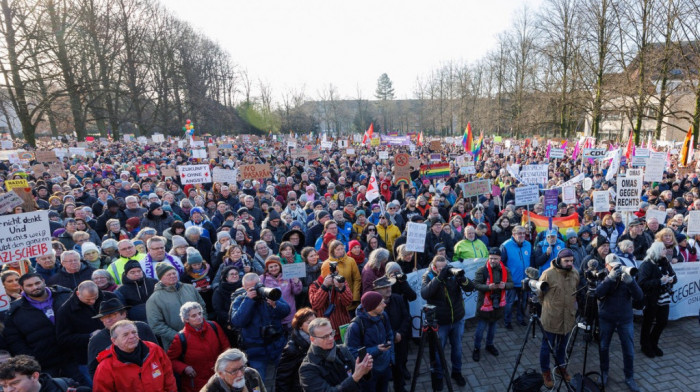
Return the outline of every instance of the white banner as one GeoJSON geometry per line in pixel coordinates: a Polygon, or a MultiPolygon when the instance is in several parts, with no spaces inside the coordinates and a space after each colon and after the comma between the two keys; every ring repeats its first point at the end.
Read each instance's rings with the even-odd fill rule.
{"type": "Polygon", "coordinates": [[[528,184],[546,184],[548,180],[548,164],[540,164],[538,165],[527,165],[523,166],[519,174],[520,178],[521,178],[523,183],[528,184]]]}
{"type": "Polygon", "coordinates": [[[515,206],[524,206],[528,205],[535,204],[539,201],[539,187],[536,185],[532,185],[528,186],[524,186],[515,188],[515,206]]]}
{"type": "Polygon", "coordinates": [[[218,167],[213,167],[212,177],[214,182],[234,184],[237,182],[238,174],[238,170],[232,169],[225,169],[218,167]]]}
{"type": "Polygon", "coordinates": [[[618,177],[617,180],[616,211],[619,212],[633,212],[638,211],[641,201],[642,185],[643,181],[642,177],[618,177]]]}
{"type": "Polygon", "coordinates": [[[595,213],[602,212],[609,212],[610,210],[609,200],[610,194],[608,191],[593,191],[593,205],[595,213]]]}
{"type": "MultiPolygon", "coordinates": [[[[409,308],[412,321],[412,335],[415,337],[419,336],[421,310],[427,302],[423,299],[421,295],[418,295],[416,300],[409,303],[409,308]]],[[[468,279],[473,280],[475,276],[476,271],[485,264],[486,259],[466,259],[460,262],[451,262],[450,266],[454,268],[460,268],[465,271],[465,275],[468,279]]],[[[478,295],[478,290],[468,293],[462,292],[465,309],[465,315],[464,320],[475,317],[476,311],[476,303],[478,295]]],[[[420,293],[422,282],[422,277],[428,269],[422,269],[417,271],[407,274],[407,281],[410,286],[416,293],[420,293]]]]}
{"type": "Polygon", "coordinates": [[[208,183],[212,182],[210,170],[208,165],[191,165],[187,166],[183,165],[178,166],[178,170],[180,177],[181,183],[184,185],[191,184],[208,183]]]}
{"type": "Polygon", "coordinates": [[[688,216],[687,236],[693,236],[700,233],[700,211],[694,210],[696,211],[689,211],[688,216]]]}
{"type": "Polygon", "coordinates": [[[427,225],[422,223],[409,222],[407,228],[407,233],[406,250],[420,253],[424,252],[427,230],[427,225]]]}
{"type": "Polygon", "coordinates": [[[0,216],[0,262],[5,263],[41,256],[47,254],[51,249],[51,235],[49,223],[48,210],[41,210],[33,212],[19,214],[0,216]]]}
{"type": "Polygon", "coordinates": [[[700,309],[700,262],[692,262],[688,263],[677,263],[672,266],[677,277],[678,281],[673,287],[673,293],[669,310],[669,320],[675,320],[684,317],[693,316],[697,316],[700,309]]]}

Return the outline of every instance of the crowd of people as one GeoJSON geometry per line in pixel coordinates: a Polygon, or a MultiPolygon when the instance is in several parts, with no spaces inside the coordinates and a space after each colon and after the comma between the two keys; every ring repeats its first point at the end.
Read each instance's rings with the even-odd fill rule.
{"type": "MultiPolygon", "coordinates": [[[[639,391],[634,378],[633,308],[644,308],[640,344],[644,356],[661,357],[660,339],[669,317],[670,293],[676,280],[673,264],[698,261],[699,237],[684,235],[689,211],[700,210],[700,184],[695,174],[678,175],[673,156],[661,182],[644,184],[641,207],[629,218],[619,212],[593,213],[591,191],[615,189],[615,182],[604,180],[610,166],[567,154],[563,160],[548,161],[545,144],[530,139],[509,141],[508,151],[493,139],[485,140],[480,155],[471,156],[475,174],[463,174],[455,159],[465,154],[462,145],[441,144],[439,152],[420,145],[412,152],[411,181],[397,181],[393,170],[396,153],[409,152],[408,147],[355,145],[353,154],[343,148],[319,149],[313,140],[294,139],[294,143],[313,145],[316,159],[293,158],[285,138],[238,138],[234,140],[211,140],[221,148],[213,159],[192,159],[191,149],[174,143],[90,142],[91,156],[64,156],[51,165],[33,159],[0,162],[0,181],[27,179],[33,201],[13,208],[9,214],[48,209],[52,244],[47,254],[4,264],[0,276],[11,305],[4,313],[0,347],[12,356],[0,365],[0,385],[14,391],[64,391],[72,386],[95,391],[319,391],[323,390],[404,391],[411,376],[406,366],[414,327],[408,304],[419,296],[436,308],[439,342],[443,348],[450,342],[449,366],[432,349],[430,364],[432,389],[442,391],[445,376],[461,387],[467,384],[461,367],[465,312],[462,292],[478,292],[472,359],[480,362],[482,346],[489,355],[498,356],[497,326],[513,329],[514,324],[526,325],[528,292],[521,286],[529,267],[539,270],[550,291],[539,293],[544,330],[540,362],[544,385],[551,388],[555,377],[571,378],[565,365],[564,348],[582,305],[572,293],[589,283],[596,295],[602,382],[608,382],[610,340],[616,330],[622,343],[625,382],[631,391],[639,391]],[[578,230],[539,229],[523,217],[526,209],[543,215],[544,199],[529,206],[515,204],[515,190],[520,184],[508,166],[549,163],[548,181],[541,186],[552,190],[583,173],[593,186],[575,182],[577,203],[558,203],[556,217],[577,216],[578,230]],[[212,168],[238,168],[248,163],[269,165],[269,178],[239,178],[237,182],[184,184],[181,177],[162,174],[189,164],[207,164],[212,168]],[[422,252],[408,251],[407,230],[410,222],[428,225],[422,252]],[[464,198],[461,183],[490,179],[493,192],[464,198]],[[451,165],[449,173],[432,179],[419,166],[429,164],[436,154],[451,165]],[[450,261],[483,262],[472,280],[452,268],[450,261]],[[420,293],[410,287],[405,275],[422,270],[420,293]],[[303,264],[304,276],[288,277],[285,265],[303,264]],[[646,217],[649,210],[664,211],[664,219],[646,217]],[[389,151],[389,159],[379,159],[379,151],[389,151]],[[623,267],[639,269],[636,275],[623,267]]],[[[75,141],[40,141],[37,151],[77,145],[75,141]]]]}

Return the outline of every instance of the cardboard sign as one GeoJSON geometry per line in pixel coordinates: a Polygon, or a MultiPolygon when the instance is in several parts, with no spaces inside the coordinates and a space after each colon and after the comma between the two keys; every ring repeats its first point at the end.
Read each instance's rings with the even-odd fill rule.
{"type": "Polygon", "coordinates": [[[36,177],[40,177],[47,171],[45,166],[42,164],[34,164],[36,165],[32,165],[32,171],[36,177]]]}
{"type": "Polygon", "coordinates": [[[191,165],[187,166],[183,165],[178,166],[178,170],[180,177],[181,183],[184,185],[190,184],[211,183],[211,175],[209,165],[203,164],[205,165],[191,165]]]}
{"type": "Polygon", "coordinates": [[[218,152],[218,147],[214,145],[211,145],[207,147],[207,151],[208,153],[209,159],[217,159],[219,155],[218,152]]]}
{"type": "Polygon", "coordinates": [[[429,149],[432,151],[438,152],[442,151],[442,142],[439,140],[433,140],[435,141],[431,141],[429,145],[429,149]]]}
{"type": "Polygon", "coordinates": [[[163,177],[169,177],[174,178],[178,176],[177,172],[175,169],[171,168],[165,168],[161,170],[161,173],[163,177]]]}
{"type": "Polygon", "coordinates": [[[22,208],[25,212],[29,212],[39,210],[35,199],[29,188],[15,188],[11,191],[15,193],[23,200],[22,208]]]}
{"type": "Polygon", "coordinates": [[[617,177],[617,184],[616,211],[623,212],[633,212],[638,211],[641,203],[642,189],[642,184],[643,182],[642,177],[633,177],[627,176],[625,177],[617,177]]]}
{"type": "Polygon", "coordinates": [[[7,191],[9,191],[15,188],[30,188],[26,179],[17,179],[15,180],[6,180],[5,183],[7,191]]]}
{"type": "Polygon", "coordinates": [[[218,167],[214,167],[212,174],[214,183],[215,182],[233,184],[237,183],[238,174],[238,170],[232,169],[225,169],[218,167]]]}
{"type": "Polygon", "coordinates": [[[282,265],[282,279],[302,278],[306,278],[306,263],[293,263],[291,264],[286,264],[282,265]]]}
{"type": "Polygon", "coordinates": [[[0,195],[0,213],[4,213],[11,212],[14,208],[23,204],[25,202],[18,195],[17,193],[13,192],[8,192],[0,195]]]}
{"type": "Polygon", "coordinates": [[[422,253],[425,249],[425,245],[427,230],[427,225],[422,223],[408,222],[407,227],[407,238],[405,250],[416,252],[422,253]]]}
{"type": "Polygon", "coordinates": [[[12,215],[0,216],[0,262],[5,263],[19,261],[23,259],[31,258],[41,256],[47,254],[51,249],[51,236],[48,217],[49,211],[45,210],[12,215]]]}
{"type": "Polygon", "coordinates": [[[569,185],[569,186],[562,187],[562,199],[563,203],[567,204],[573,204],[577,203],[576,193],[575,190],[575,186],[573,186],[569,185]]]}
{"type": "Polygon", "coordinates": [[[595,213],[602,212],[609,212],[610,210],[609,200],[610,194],[606,191],[593,191],[593,205],[595,213]]]}
{"type": "Polygon", "coordinates": [[[58,160],[56,153],[53,151],[46,151],[38,150],[36,151],[35,152],[35,157],[37,161],[42,163],[46,162],[50,163],[51,162],[57,162],[58,160]]]}
{"type": "Polygon", "coordinates": [[[659,223],[663,225],[665,225],[668,216],[666,212],[664,211],[658,210],[654,210],[648,209],[645,215],[647,222],[652,218],[656,218],[659,223]]]}
{"type": "Polygon", "coordinates": [[[521,170],[519,174],[520,178],[522,179],[523,183],[532,185],[537,184],[546,184],[548,180],[548,164],[539,164],[537,165],[524,165],[521,170]]]}
{"type": "Polygon", "coordinates": [[[269,164],[252,164],[250,165],[243,165],[239,167],[242,180],[251,179],[263,179],[272,177],[269,164]]]}
{"type": "Polygon", "coordinates": [[[539,201],[539,187],[536,185],[532,185],[528,186],[524,186],[515,188],[515,206],[524,206],[528,205],[535,204],[539,201]]]}
{"type": "Polygon", "coordinates": [[[688,216],[688,220],[687,235],[692,236],[700,234],[700,211],[695,210],[693,211],[689,211],[688,216]]]}
{"type": "Polygon", "coordinates": [[[49,173],[54,177],[63,177],[65,173],[65,170],[62,164],[58,163],[51,163],[49,166],[49,173]]]}
{"type": "Polygon", "coordinates": [[[478,196],[492,193],[491,192],[491,180],[479,180],[466,183],[459,183],[462,189],[462,193],[465,198],[478,196]]]}

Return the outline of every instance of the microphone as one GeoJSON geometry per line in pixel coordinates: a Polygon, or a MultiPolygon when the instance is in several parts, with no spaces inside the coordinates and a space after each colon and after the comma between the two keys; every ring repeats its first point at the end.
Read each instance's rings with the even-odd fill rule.
{"type": "Polygon", "coordinates": [[[598,268],[598,264],[597,260],[593,259],[592,259],[588,261],[587,265],[588,269],[596,269],[598,268]]]}
{"type": "Polygon", "coordinates": [[[526,276],[531,279],[536,280],[538,280],[540,276],[539,270],[535,268],[531,267],[528,267],[525,271],[526,276]]]}

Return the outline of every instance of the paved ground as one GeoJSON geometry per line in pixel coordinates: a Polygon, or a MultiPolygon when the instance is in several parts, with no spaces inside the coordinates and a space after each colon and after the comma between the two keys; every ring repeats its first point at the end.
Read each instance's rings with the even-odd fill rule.
{"type": "MultiPolygon", "coordinates": [[[[697,317],[691,317],[680,320],[670,321],[661,338],[660,346],[666,354],[661,358],[649,359],[641,353],[638,341],[641,321],[635,322],[635,378],[642,391],[700,391],[700,327],[697,317]]],[[[462,342],[463,352],[463,374],[467,381],[467,386],[460,388],[453,384],[456,391],[505,392],[519,351],[523,341],[526,328],[515,324],[513,331],[506,330],[501,323],[497,329],[495,342],[500,351],[499,357],[492,356],[482,348],[480,362],[476,363],[472,360],[473,336],[476,324],[474,320],[468,320],[462,342]]],[[[607,392],[628,391],[624,381],[622,366],[622,357],[618,338],[615,334],[611,343],[610,376],[607,392]]],[[[529,338],[518,372],[531,368],[539,371],[539,351],[541,340],[541,335],[538,330],[536,339],[529,338]]],[[[583,362],[583,338],[580,332],[568,370],[571,375],[581,371],[583,362]]],[[[428,367],[427,349],[421,364],[421,374],[418,379],[416,391],[432,391],[428,367]]],[[[598,370],[599,359],[597,343],[591,343],[587,363],[587,371],[598,370]]],[[[413,373],[418,346],[412,344],[409,356],[408,368],[413,373]]],[[[449,344],[446,349],[446,355],[449,363],[449,344]]]]}

